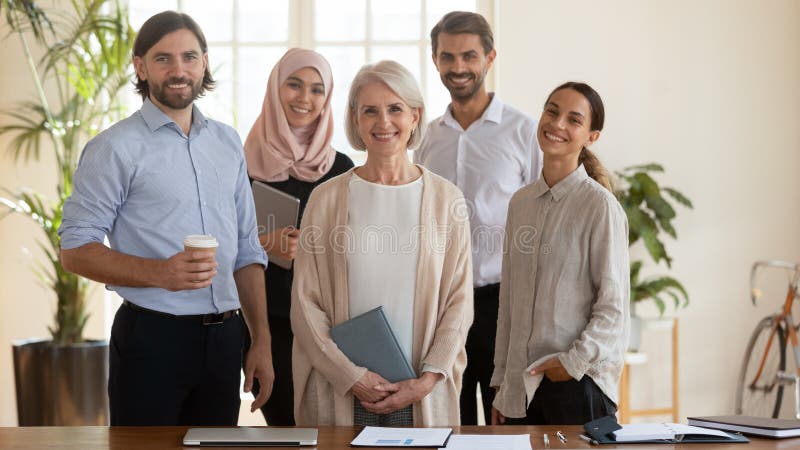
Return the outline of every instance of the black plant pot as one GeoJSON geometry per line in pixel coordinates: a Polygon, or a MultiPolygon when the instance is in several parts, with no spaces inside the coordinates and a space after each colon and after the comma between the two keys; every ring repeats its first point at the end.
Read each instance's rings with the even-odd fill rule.
{"type": "Polygon", "coordinates": [[[108,402],[107,391],[108,369],[108,341],[89,341],[78,344],[59,346],[46,339],[13,341],[13,351],[18,420],[19,426],[49,426],[108,425],[108,402]]]}

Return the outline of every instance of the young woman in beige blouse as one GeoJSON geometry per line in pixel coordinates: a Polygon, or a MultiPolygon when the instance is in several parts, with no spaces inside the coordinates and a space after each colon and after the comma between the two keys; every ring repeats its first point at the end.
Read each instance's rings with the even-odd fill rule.
{"type": "Polygon", "coordinates": [[[557,87],[547,99],[538,127],[538,137],[544,156],[542,178],[513,195],[509,207],[502,275],[494,373],[490,384],[498,388],[492,413],[493,423],[520,424],[581,424],[616,412],[617,393],[629,328],[629,278],[628,231],[626,215],[611,191],[606,171],[588,147],[599,138],[604,123],[604,108],[600,96],[587,84],[570,82],[557,87]]]}
{"type": "Polygon", "coordinates": [[[420,143],[425,125],[423,101],[416,82],[408,70],[391,60],[363,67],[353,81],[349,97],[346,123],[348,139],[353,147],[367,152],[366,163],[317,187],[312,194],[301,225],[300,244],[296,256],[290,321],[294,332],[293,367],[295,393],[295,417],[298,425],[458,425],[461,376],[466,363],[465,340],[472,321],[472,278],[469,224],[463,195],[453,184],[410,162],[406,151],[420,143]],[[389,322],[418,377],[391,384],[380,375],[351,362],[330,339],[330,328],[377,306],[384,306],[389,322]]]}

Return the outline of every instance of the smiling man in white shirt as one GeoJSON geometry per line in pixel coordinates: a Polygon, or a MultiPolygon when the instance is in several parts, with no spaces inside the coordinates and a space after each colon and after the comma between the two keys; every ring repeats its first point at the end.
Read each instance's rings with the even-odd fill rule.
{"type": "Polygon", "coordinates": [[[486,91],[484,80],[496,57],[491,27],[481,15],[468,12],[452,12],[445,15],[431,31],[432,57],[444,85],[451,94],[451,102],[444,114],[431,122],[424,141],[414,155],[414,160],[457,185],[463,192],[469,206],[472,237],[475,319],[466,343],[468,361],[464,376],[460,405],[462,425],[477,424],[476,388],[480,384],[485,420],[489,423],[494,392],[489,386],[492,373],[502,259],[503,237],[509,199],[515,191],[539,178],[542,166],[542,154],[536,138],[537,123],[535,119],[505,104],[494,94],[486,91]]]}

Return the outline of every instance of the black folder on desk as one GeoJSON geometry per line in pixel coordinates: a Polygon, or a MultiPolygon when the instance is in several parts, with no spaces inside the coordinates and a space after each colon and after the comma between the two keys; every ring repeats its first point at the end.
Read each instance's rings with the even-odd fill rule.
{"type": "Polygon", "coordinates": [[[654,439],[651,437],[644,437],[641,439],[630,439],[623,441],[617,439],[614,432],[623,428],[612,416],[607,416],[584,424],[584,429],[588,435],[592,438],[599,444],[639,444],[643,443],[654,444],[700,443],[748,443],[749,439],[739,434],[724,432],[725,436],[710,435],[701,433],[697,433],[674,435],[668,438],[662,438],[654,439]]]}
{"type": "Polygon", "coordinates": [[[381,306],[376,308],[331,328],[330,333],[333,340],[344,354],[355,364],[378,374],[393,383],[417,377],[414,371],[402,350],[381,306]]]}

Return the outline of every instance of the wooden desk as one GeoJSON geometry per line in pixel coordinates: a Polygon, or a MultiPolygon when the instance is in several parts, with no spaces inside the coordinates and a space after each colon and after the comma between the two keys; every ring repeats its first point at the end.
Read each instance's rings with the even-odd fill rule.
{"type": "MultiPolygon", "coordinates": [[[[206,449],[212,447],[184,447],[180,444],[188,427],[22,427],[12,428],[0,428],[0,449],[50,449],[85,450],[108,449],[118,450],[145,449],[206,449]]],[[[454,432],[465,434],[517,434],[530,433],[533,449],[543,449],[542,434],[549,433],[551,449],[583,449],[590,448],[600,450],[613,449],[640,450],[644,448],[659,450],[719,450],[723,449],[754,450],[771,450],[796,449],[800,448],[800,438],[785,440],[774,440],[751,438],[750,445],[736,444],[629,445],[606,445],[593,447],[576,437],[582,427],[576,426],[466,426],[454,428],[454,432]],[[555,436],[555,432],[559,429],[563,431],[569,440],[563,445],[555,436]]],[[[352,450],[348,443],[361,431],[359,427],[319,427],[318,450],[352,450]]]]}

